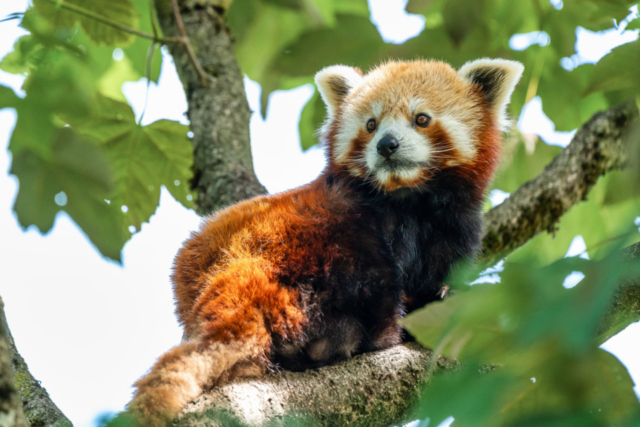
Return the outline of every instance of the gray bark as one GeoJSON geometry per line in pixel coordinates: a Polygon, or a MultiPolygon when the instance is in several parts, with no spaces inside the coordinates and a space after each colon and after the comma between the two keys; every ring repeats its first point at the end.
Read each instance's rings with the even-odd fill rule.
{"type": "MultiPolygon", "coordinates": [[[[14,383],[14,377],[12,367],[12,354],[10,346],[10,335],[8,329],[5,325],[5,322],[0,322],[0,426],[5,427],[26,427],[27,425],[22,408],[21,400],[14,383]]],[[[2,316],[4,321],[4,312],[1,297],[0,300],[0,311],[2,311],[2,316]]]]}
{"type": "Polygon", "coordinates": [[[434,371],[427,371],[432,352],[415,343],[411,343],[376,352],[358,356],[349,361],[301,373],[284,372],[269,374],[253,380],[239,380],[214,389],[191,404],[175,424],[186,427],[224,427],[236,425],[252,427],[265,426],[305,425],[322,426],[388,426],[395,423],[412,421],[407,418],[407,410],[420,396],[420,392],[432,372],[457,368],[458,363],[442,357],[438,358],[434,371]]]}
{"type": "Polygon", "coordinates": [[[629,145],[640,145],[640,135],[636,132],[628,133],[632,128],[631,124],[637,122],[638,110],[634,104],[628,103],[597,113],[585,124],[580,128],[569,145],[550,163],[538,177],[524,184],[500,205],[487,212],[484,217],[484,229],[482,261],[491,264],[513,251],[541,232],[546,231],[553,232],[561,217],[575,204],[585,199],[589,191],[596,183],[599,177],[610,171],[623,168],[629,162],[629,145]]]}
{"type": "Polygon", "coordinates": [[[0,297],[0,330],[2,334],[0,341],[0,426],[8,426],[23,427],[27,426],[56,427],[65,427],[73,425],[53,402],[46,391],[35,378],[31,375],[25,362],[18,352],[7,322],[4,311],[4,303],[0,297]],[[5,409],[7,405],[14,415],[14,423],[5,423],[11,417],[5,409]]]}
{"type": "MultiPolygon", "coordinates": [[[[183,44],[168,45],[186,93],[188,104],[188,116],[193,134],[194,158],[192,187],[197,193],[196,201],[198,213],[203,215],[237,202],[266,192],[254,173],[250,144],[249,121],[251,113],[246,98],[243,82],[243,75],[237,63],[225,19],[223,6],[230,2],[214,1],[178,1],[184,26],[197,59],[208,76],[208,84],[203,84],[196,72],[183,44]]],[[[170,0],[156,0],[156,7],[163,32],[168,36],[180,36],[170,0]]]]}

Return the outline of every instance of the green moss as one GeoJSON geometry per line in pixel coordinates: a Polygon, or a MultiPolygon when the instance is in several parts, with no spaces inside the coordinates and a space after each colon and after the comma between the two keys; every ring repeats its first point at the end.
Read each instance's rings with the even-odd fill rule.
{"type": "Polygon", "coordinates": [[[22,372],[17,372],[14,376],[14,383],[20,394],[22,401],[27,400],[32,398],[30,383],[31,382],[31,378],[29,374],[22,372]]]}

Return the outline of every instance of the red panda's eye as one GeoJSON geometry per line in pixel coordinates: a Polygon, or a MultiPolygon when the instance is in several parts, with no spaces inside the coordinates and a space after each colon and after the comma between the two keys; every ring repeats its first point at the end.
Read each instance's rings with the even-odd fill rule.
{"type": "Polygon", "coordinates": [[[427,114],[421,113],[416,116],[416,117],[415,121],[416,125],[422,127],[426,127],[430,124],[431,118],[427,114]]]}
{"type": "Polygon", "coordinates": [[[371,133],[375,130],[377,126],[376,121],[375,119],[370,119],[367,123],[367,129],[369,133],[371,133]]]}

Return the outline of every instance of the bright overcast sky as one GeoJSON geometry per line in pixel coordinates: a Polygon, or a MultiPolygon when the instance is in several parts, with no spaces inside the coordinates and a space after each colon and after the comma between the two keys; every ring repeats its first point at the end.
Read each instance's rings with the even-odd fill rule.
{"type": "MultiPolygon", "coordinates": [[[[65,213],[58,214],[53,230],[45,237],[32,228],[24,232],[19,227],[11,209],[18,184],[13,176],[3,172],[0,176],[0,234],[3,244],[0,248],[0,292],[5,302],[8,319],[18,347],[34,375],[47,389],[56,403],[77,427],[90,427],[101,412],[122,410],[131,395],[130,385],[145,372],[159,355],[180,341],[182,333],[175,319],[169,277],[172,260],[181,243],[200,224],[197,215],[181,206],[163,188],[159,210],[125,247],[123,267],[102,258],[65,213]]],[[[315,90],[309,85],[286,92],[279,92],[271,96],[266,121],[257,112],[251,119],[252,145],[256,174],[270,192],[282,191],[309,182],[319,174],[325,164],[321,149],[314,148],[302,153],[296,128],[300,110],[315,90]]],[[[186,101],[170,57],[165,56],[159,85],[151,85],[147,110],[144,117],[147,123],[162,118],[185,121],[186,101]]],[[[424,25],[424,18],[405,14],[403,0],[371,0],[372,18],[386,41],[398,43],[419,33],[424,25]]],[[[580,29],[578,44],[580,54],[567,63],[595,62],[614,45],[635,39],[638,33],[613,30],[605,38],[580,29]]],[[[518,125],[525,132],[538,134],[548,143],[567,145],[571,133],[554,133],[553,124],[544,117],[540,100],[535,98],[528,106],[518,125]]],[[[640,378],[639,356],[640,328],[637,324],[607,343],[607,349],[613,352],[629,367],[638,385],[640,378]]],[[[8,138],[15,122],[15,112],[5,109],[0,114],[0,170],[9,171],[8,138]]],[[[16,38],[25,33],[11,20],[0,24],[0,58],[10,51],[16,38]]],[[[124,92],[138,115],[143,106],[146,83],[125,83],[124,92]]],[[[26,0],[0,1],[0,18],[26,9],[26,0]]],[[[513,39],[512,48],[521,50],[532,43],[545,43],[545,35],[533,34],[513,39]]],[[[246,79],[247,96],[252,110],[259,112],[259,85],[246,79]]],[[[0,83],[19,90],[23,78],[0,71],[0,83]]],[[[579,254],[586,249],[581,238],[577,236],[567,255],[579,254]]],[[[497,192],[491,200],[500,200],[509,195],[497,192]]]]}

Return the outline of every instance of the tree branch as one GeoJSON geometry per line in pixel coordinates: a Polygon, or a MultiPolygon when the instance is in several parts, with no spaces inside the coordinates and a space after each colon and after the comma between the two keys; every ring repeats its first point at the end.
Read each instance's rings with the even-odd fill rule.
{"type": "MultiPolygon", "coordinates": [[[[270,374],[248,381],[239,380],[214,389],[191,404],[176,423],[181,426],[194,427],[198,426],[223,427],[238,425],[250,427],[265,426],[282,426],[294,421],[294,425],[335,426],[387,426],[398,422],[411,421],[405,418],[407,410],[420,396],[421,388],[429,378],[428,366],[432,352],[415,343],[411,343],[372,353],[358,356],[346,362],[300,373],[285,372],[270,374]]],[[[436,362],[436,370],[450,370],[458,366],[457,362],[441,357],[436,362]]]]}
{"type": "Polygon", "coordinates": [[[23,413],[21,400],[14,383],[14,378],[12,366],[12,353],[10,343],[11,340],[9,331],[4,320],[4,308],[0,297],[0,309],[2,320],[0,323],[0,425],[8,427],[27,427],[27,422],[23,413]]]}
{"type": "MultiPolygon", "coordinates": [[[[0,329],[6,334],[4,340],[0,339],[0,346],[7,344],[5,348],[0,348],[0,356],[4,359],[5,354],[10,358],[12,375],[11,383],[15,384],[19,395],[17,401],[19,405],[19,413],[16,419],[15,427],[31,426],[48,427],[70,427],[71,423],[50,398],[47,392],[31,374],[24,360],[18,352],[6,319],[2,298],[0,298],[0,329]]],[[[5,367],[3,362],[2,370],[3,376],[1,390],[6,389],[4,379],[5,367]]],[[[0,418],[0,425],[5,425],[0,418]]],[[[3,397],[0,401],[7,401],[3,397]]]]}
{"type": "Polygon", "coordinates": [[[585,199],[589,191],[595,184],[599,177],[612,170],[621,169],[629,161],[628,145],[639,141],[627,141],[626,134],[630,129],[630,124],[637,119],[638,111],[634,104],[627,103],[596,114],[580,128],[569,145],[549,164],[539,176],[523,185],[501,204],[487,212],[484,217],[483,253],[480,260],[491,265],[544,230],[553,232],[559,219],[575,204],[585,199]]]}
{"type": "MultiPolygon", "coordinates": [[[[249,126],[250,112],[244,90],[243,75],[236,61],[224,15],[224,2],[212,0],[195,1],[183,0],[178,3],[186,34],[191,42],[196,57],[209,77],[207,84],[203,84],[184,49],[177,45],[169,45],[180,78],[185,88],[189,108],[188,115],[193,136],[194,154],[194,176],[191,186],[197,192],[197,212],[203,215],[234,203],[267,192],[257,179],[253,169],[250,143],[249,126]]],[[[156,7],[163,32],[168,35],[179,35],[179,29],[170,0],[156,0],[156,7]]]]}
{"type": "Polygon", "coordinates": [[[201,84],[207,86],[209,80],[207,74],[202,68],[200,63],[196,57],[189,38],[186,33],[178,5],[177,0],[171,0],[173,12],[176,20],[176,24],[182,41],[184,45],[188,55],[190,61],[197,73],[201,84]]]}

